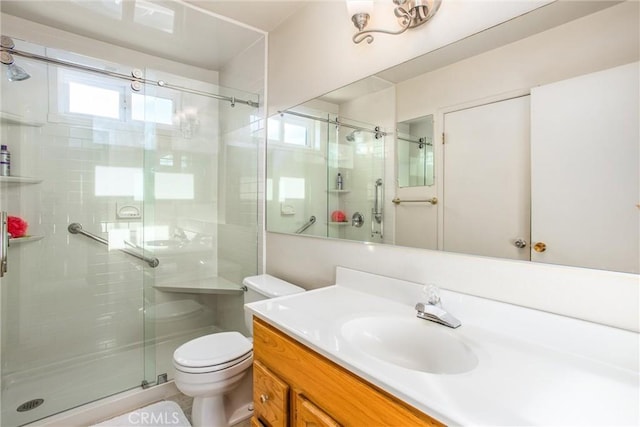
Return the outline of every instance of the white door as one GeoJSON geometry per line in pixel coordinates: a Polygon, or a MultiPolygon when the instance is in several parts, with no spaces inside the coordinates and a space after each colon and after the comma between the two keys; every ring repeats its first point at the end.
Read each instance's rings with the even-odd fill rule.
{"type": "Polygon", "coordinates": [[[529,260],[528,246],[530,231],[530,158],[529,146],[530,130],[529,95],[444,114],[444,149],[443,234],[443,250],[504,258],[529,260]],[[516,245],[519,240],[527,243],[526,247],[521,248],[516,245]]]}
{"type": "Polygon", "coordinates": [[[639,232],[638,222],[640,194],[639,144],[640,130],[639,70],[638,62],[532,89],[532,242],[544,243],[547,249],[543,252],[532,251],[532,261],[638,273],[640,269],[639,232]]]}

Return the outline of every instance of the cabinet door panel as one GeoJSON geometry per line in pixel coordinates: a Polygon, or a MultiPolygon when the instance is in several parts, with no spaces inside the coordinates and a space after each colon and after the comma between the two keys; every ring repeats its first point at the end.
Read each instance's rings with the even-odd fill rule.
{"type": "Polygon", "coordinates": [[[269,427],[286,427],[288,415],[288,394],[289,388],[287,384],[281,380],[258,361],[254,361],[254,383],[253,396],[255,416],[258,421],[258,426],[261,423],[269,427]]]}
{"type": "Polygon", "coordinates": [[[295,420],[294,427],[340,427],[340,424],[338,423],[330,416],[303,396],[299,394],[296,394],[295,401],[295,420]]]}

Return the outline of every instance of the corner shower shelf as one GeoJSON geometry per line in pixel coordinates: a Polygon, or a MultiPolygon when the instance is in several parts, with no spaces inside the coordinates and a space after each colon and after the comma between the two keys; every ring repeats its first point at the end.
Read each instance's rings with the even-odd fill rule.
{"type": "Polygon", "coordinates": [[[239,294],[244,291],[241,286],[221,277],[209,277],[211,278],[181,282],[170,283],[166,284],[160,283],[156,283],[153,287],[159,290],[167,292],[192,293],[203,294],[239,294]]]}
{"type": "Polygon", "coordinates": [[[42,179],[38,178],[31,177],[11,176],[0,176],[0,183],[6,183],[29,184],[36,184],[42,182],[42,179]]]}
{"type": "Polygon", "coordinates": [[[350,223],[349,221],[337,222],[333,222],[333,221],[328,223],[329,225],[333,225],[340,226],[349,225],[350,223]]]}
{"type": "Polygon", "coordinates": [[[10,238],[9,241],[9,245],[17,244],[22,243],[33,242],[41,240],[45,237],[41,235],[29,235],[27,236],[16,238],[10,238]]]}
{"type": "Polygon", "coordinates": [[[345,189],[341,190],[335,189],[331,189],[327,191],[331,193],[348,193],[352,190],[347,190],[345,189]]]}

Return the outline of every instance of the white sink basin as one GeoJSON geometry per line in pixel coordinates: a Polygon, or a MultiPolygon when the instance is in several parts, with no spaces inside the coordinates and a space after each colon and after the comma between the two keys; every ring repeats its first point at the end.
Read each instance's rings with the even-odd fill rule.
{"type": "Polygon", "coordinates": [[[467,372],[475,368],[478,363],[478,358],[467,344],[459,338],[454,330],[432,322],[412,317],[378,316],[355,318],[346,322],[341,329],[342,336],[360,351],[384,362],[389,363],[408,369],[436,374],[457,374],[467,372]]]}

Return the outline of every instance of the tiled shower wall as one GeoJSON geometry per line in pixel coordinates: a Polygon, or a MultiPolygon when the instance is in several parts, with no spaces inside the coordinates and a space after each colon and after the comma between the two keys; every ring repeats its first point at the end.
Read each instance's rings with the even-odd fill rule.
{"type": "MultiPolygon", "coordinates": [[[[186,293],[169,293],[153,289],[152,284],[211,279],[219,274],[239,284],[242,277],[257,273],[256,233],[257,151],[248,125],[247,110],[243,110],[244,122],[222,139],[218,126],[218,109],[230,107],[214,99],[182,94],[179,108],[195,108],[198,112],[196,132],[188,135],[176,129],[151,131],[142,125],[131,131],[120,127],[113,129],[97,120],[80,125],[53,121],[61,118],[51,114],[40,116],[38,126],[2,123],[2,141],[8,141],[13,157],[13,175],[34,176],[43,179],[40,184],[2,186],[3,209],[30,222],[29,234],[43,236],[42,241],[13,243],[9,262],[12,275],[2,280],[6,290],[3,299],[3,373],[7,374],[72,365],[82,360],[105,356],[115,350],[136,350],[133,362],[141,366],[130,382],[133,387],[142,379],[143,354],[140,345],[145,337],[142,321],[148,307],[159,308],[150,313],[175,316],[170,323],[154,318],[153,328],[145,330],[160,342],[181,333],[213,331],[217,322],[217,300],[186,293]],[[131,196],[96,196],[95,166],[147,169],[151,172],[177,172],[194,175],[194,199],[143,201],[131,196]],[[173,239],[176,231],[182,229],[195,244],[184,250],[156,250],[154,255],[160,259],[160,267],[152,270],[141,261],[117,251],[108,251],[106,247],[83,236],[70,234],[66,227],[73,222],[81,223],[85,230],[106,238],[109,230],[122,228],[132,230],[131,240],[141,244],[143,219],[121,220],[116,217],[116,206],[131,204],[142,209],[147,225],[164,227],[159,234],[144,239],[173,239]],[[221,185],[228,185],[222,218],[225,222],[221,224],[218,190],[221,185]],[[223,261],[218,262],[218,233],[234,235],[225,239],[223,261]],[[228,175],[219,183],[218,166],[227,164],[228,175]],[[233,142],[237,147],[225,147],[222,141],[233,142]]],[[[231,307],[220,321],[231,317],[236,326],[242,321],[241,294],[225,298],[231,307]]],[[[36,75],[24,83],[23,90],[42,89],[41,81],[46,75],[36,75]]],[[[46,103],[49,94],[46,90],[29,97],[46,103]]],[[[215,86],[197,88],[215,92],[215,86]]],[[[164,359],[156,362],[167,366],[164,359]]]]}
{"type": "MultiPolygon", "coordinates": [[[[140,265],[119,252],[107,251],[105,247],[80,236],[70,235],[67,230],[68,223],[79,221],[87,231],[101,234],[103,224],[114,220],[115,199],[96,197],[94,193],[94,169],[96,165],[112,165],[138,167],[142,162],[143,152],[141,148],[121,146],[115,147],[99,142],[106,133],[50,123],[40,127],[13,125],[3,126],[3,141],[11,141],[13,174],[39,177],[42,183],[7,187],[9,214],[22,217],[30,224],[28,234],[45,236],[41,241],[12,244],[9,262],[13,273],[5,279],[9,298],[3,298],[3,304],[11,305],[11,309],[2,311],[11,315],[2,326],[8,331],[3,362],[9,372],[69,359],[128,345],[140,341],[140,331],[129,326],[140,321],[142,271],[140,265]]],[[[124,132],[117,132],[111,135],[120,140],[131,140],[135,135],[124,132]]]]}

